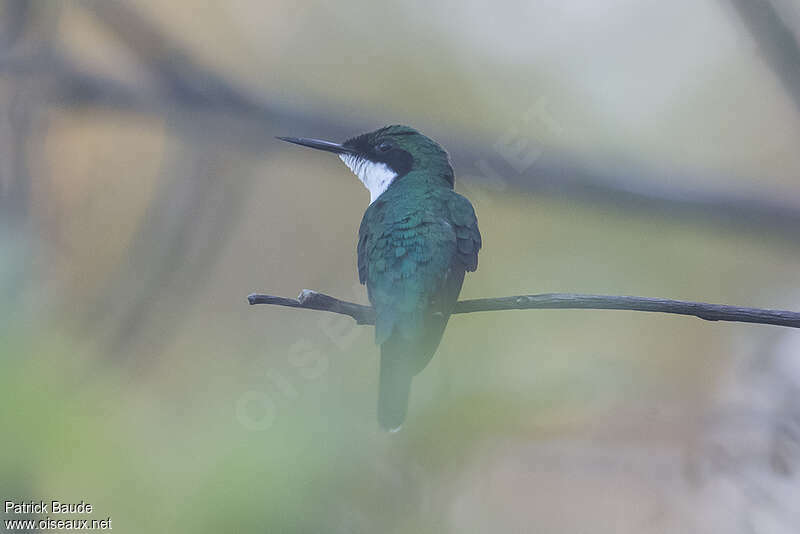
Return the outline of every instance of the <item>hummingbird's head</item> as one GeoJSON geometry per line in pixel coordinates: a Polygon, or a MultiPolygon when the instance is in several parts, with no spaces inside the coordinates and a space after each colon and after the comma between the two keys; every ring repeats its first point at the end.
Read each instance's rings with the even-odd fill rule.
{"type": "Polygon", "coordinates": [[[401,125],[391,125],[349,139],[341,144],[306,138],[278,137],[282,140],[338,154],[340,158],[363,183],[370,193],[372,203],[395,182],[400,180],[414,170],[424,170],[430,180],[441,180],[443,186],[454,187],[454,175],[446,151],[437,143],[413,128],[401,125]]]}

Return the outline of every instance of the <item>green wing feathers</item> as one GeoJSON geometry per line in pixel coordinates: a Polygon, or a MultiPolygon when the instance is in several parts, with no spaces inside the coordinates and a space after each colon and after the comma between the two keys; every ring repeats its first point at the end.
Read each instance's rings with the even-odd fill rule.
{"type": "Polygon", "coordinates": [[[466,198],[454,192],[448,202],[448,210],[455,229],[457,244],[458,258],[466,271],[473,272],[478,268],[478,253],[482,244],[481,237],[473,207],[466,198]]]}

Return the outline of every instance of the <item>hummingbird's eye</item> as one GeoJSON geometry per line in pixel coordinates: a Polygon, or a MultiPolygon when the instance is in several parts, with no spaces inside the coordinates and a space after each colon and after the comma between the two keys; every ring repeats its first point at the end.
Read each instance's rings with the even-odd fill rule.
{"type": "Polygon", "coordinates": [[[384,152],[384,153],[390,150],[393,146],[391,142],[387,141],[384,141],[377,145],[376,146],[376,150],[379,152],[384,152]]]}

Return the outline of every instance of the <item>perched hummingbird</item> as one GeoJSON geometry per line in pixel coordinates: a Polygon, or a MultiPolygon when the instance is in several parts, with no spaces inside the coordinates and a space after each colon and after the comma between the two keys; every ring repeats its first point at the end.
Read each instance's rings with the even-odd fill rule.
{"type": "Polygon", "coordinates": [[[481,239],[473,207],[467,199],[454,191],[454,175],[447,152],[433,140],[408,126],[392,125],[348,139],[341,144],[310,138],[278,137],[285,141],[337,154],[369,190],[370,202],[360,225],[357,250],[359,281],[367,286],[369,300],[376,313],[375,341],[381,348],[378,418],[381,427],[390,431],[399,430],[406,416],[412,378],[426,366],[436,351],[461,289],[465,271],[476,271],[481,239]]]}

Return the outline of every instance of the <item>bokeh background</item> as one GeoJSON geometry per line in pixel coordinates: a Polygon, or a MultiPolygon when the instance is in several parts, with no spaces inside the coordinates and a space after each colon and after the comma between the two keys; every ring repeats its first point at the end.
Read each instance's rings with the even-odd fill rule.
{"type": "Polygon", "coordinates": [[[639,295],[800,310],[800,51],[800,10],[792,0],[607,0],[405,3],[234,0],[215,2],[5,0],[0,8],[0,493],[3,499],[90,502],[97,520],[111,516],[115,532],[589,532],[788,533],[800,531],[800,335],[779,327],[711,323],[684,317],[608,311],[516,311],[453,317],[437,356],[414,384],[408,423],[397,436],[378,431],[375,415],[378,362],[370,328],[328,313],[248,306],[244,297],[255,290],[292,297],[305,287],[365,303],[355,266],[356,232],[369,194],[336,158],[277,142],[274,134],[342,139],[390,123],[411,123],[451,151],[460,191],[474,202],[484,239],[479,270],[466,278],[463,298],[557,291],[639,295]]]}

